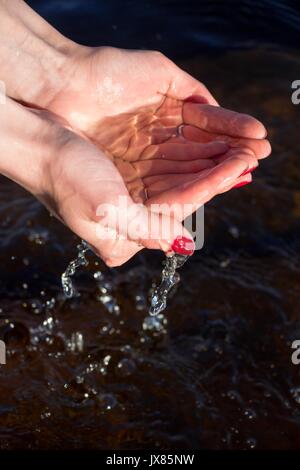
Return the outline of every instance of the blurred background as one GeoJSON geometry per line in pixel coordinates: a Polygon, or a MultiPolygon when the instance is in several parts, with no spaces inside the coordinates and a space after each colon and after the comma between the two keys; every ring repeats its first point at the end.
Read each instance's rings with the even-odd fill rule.
{"type": "Polygon", "coordinates": [[[66,302],[61,292],[60,275],[76,252],[77,238],[57,221],[30,195],[5,178],[0,179],[0,336],[7,344],[7,365],[0,367],[0,448],[7,449],[154,449],[300,449],[300,367],[291,363],[292,341],[300,338],[300,178],[299,151],[300,107],[291,103],[291,82],[300,79],[300,2],[268,0],[238,1],[154,0],[143,2],[124,0],[48,0],[27,2],[63,34],[84,45],[111,45],[124,48],[157,49],[168,55],[179,65],[205,83],[223,106],[252,114],[265,123],[273,148],[273,157],[262,162],[251,185],[218,197],[205,206],[205,246],[181,268],[182,280],[163,315],[153,320],[148,317],[148,296],[152,282],[159,278],[163,256],[156,252],[143,252],[122,268],[108,269],[91,254],[88,266],[75,277],[81,296],[66,302]]]}

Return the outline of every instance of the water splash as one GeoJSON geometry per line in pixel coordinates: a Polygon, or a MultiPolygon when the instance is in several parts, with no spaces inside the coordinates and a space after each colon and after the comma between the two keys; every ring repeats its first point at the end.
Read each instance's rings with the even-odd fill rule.
{"type": "Polygon", "coordinates": [[[158,315],[160,313],[166,308],[167,304],[168,295],[171,290],[180,280],[180,275],[176,271],[176,269],[182,266],[187,260],[189,256],[175,254],[170,256],[166,257],[163,270],[162,269],[161,281],[159,285],[153,289],[151,296],[151,305],[148,313],[152,316],[158,315]]]}
{"type": "MultiPolygon", "coordinates": [[[[158,337],[167,333],[167,326],[168,322],[166,317],[161,313],[154,316],[149,316],[145,317],[142,326],[143,332],[145,332],[147,337],[158,337]]],[[[146,337],[144,335],[140,338],[142,343],[146,341],[146,337]]]]}
{"type": "MultiPolygon", "coordinates": [[[[180,276],[176,270],[182,266],[188,260],[189,256],[174,254],[168,257],[167,255],[162,272],[160,284],[151,291],[151,305],[148,313],[152,316],[156,316],[166,309],[168,296],[171,290],[180,280],[180,276]]],[[[88,261],[85,256],[90,247],[83,239],[77,247],[78,251],[77,257],[69,263],[65,271],[61,276],[61,281],[64,294],[67,298],[71,298],[75,296],[77,292],[73,284],[72,278],[79,267],[88,265],[88,261]]],[[[98,273],[93,276],[97,279],[98,273]]],[[[99,300],[104,301],[101,297],[99,300]]],[[[101,275],[101,280],[103,275],[99,272],[101,275]]],[[[109,296],[109,300],[111,300],[111,296],[109,296]]]]}
{"type": "Polygon", "coordinates": [[[72,333],[71,338],[67,345],[69,350],[72,352],[83,352],[84,348],[84,341],[83,334],[80,332],[77,331],[72,333]]]}
{"type": "Polygon", "coordinates": [[[76,272],[79,267],[88,265],[88,261],[86,258],[86,253],[90,248],[88,244],[83,239],[80,244],[77,246],[78,252],[76,259],[72,260],[67,267],[65,271],[61,276],[61,281],[64,294],[67,298],[71,298],[75,296],[77,292],[73,284],[72,277],[76,272]]]}

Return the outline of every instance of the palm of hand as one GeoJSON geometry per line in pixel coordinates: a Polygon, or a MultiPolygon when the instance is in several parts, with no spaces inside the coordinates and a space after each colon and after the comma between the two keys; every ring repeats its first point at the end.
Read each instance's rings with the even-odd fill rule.
{"type": "MultiPolygon", "coordinates": [[[[158,53],[144,52],[130,52],[110,49],[91,52],[76,62],[76,72],[66,91],[56,96],[49,109],[66,119],[73,130],[95,144],[115,164],[107,172],[102,169],[104,164],[103,154],[99,152],[99,165],[96,171],[94,155],[90,166],[88,195],[96,203],[100,203],[103,196],[100,181],[114,180],[109,192],[114,196],[127,190],[134,202],[153,203],[192,203],[194,210],[216,195],[229,189],[237,183],[246,168],[257,167],[257,160],[268,155],[270,151],[269,143],[264,139],[265,131],[263,126],[253,118],[220,108],[204,86],[158,53]]],[[[125,248],[122,263],[140,249],[134,244],[125,248]]],[[[82,158],[79,165],[86,177],[89,164],[87,153],[85,162],[82,158]]],[[[252,175],[247,175],[249,182],[252,175]]]]}
{"type": "Polygon", "coordinates": [[[138,109],[134,111],[102,119],[89,134],[89,138],[109,156],[122,176],[130,195],[135,202],[150,203],[154,201],[159,202],[161,196],[173,188],[192,181],[204,171],[215,166],[217,157],[228,149],[225,143],[217,142],[208,144],[192,142],[184,138],[180,130],[182,119],[183,101],[169,96],[161,96],[159,104],[138,109]]]}
{"type": "MultiPolygon", "coordinates": [[[[104,48],[85,55],[77,64],[77,71],[74,77],[76,91],[57,98],[54,104],[54,111],[65,117],[73,127],[84,134],[111,158],[122,177],[133,200],[137,202],[168,200],[167,193],[176,202],[182,202],[185,193],[182,186],[198,178],[209,174],[209,169],[218,168],[220,178],[227,176],[226,167],[220,167],[220,163],[234,156],[247,162],[249,167],[257,167],[257,159],[266,156],[269,152],[269,143],[263,139],[264,127],[253,118],[216,107],[216,102],[203,85],[180,69],[159,53],[145,52],[131,52],[110,48],[104,48]],[[187,103],[186,99],[196,94],[198,103],[187,103]],[[181,133],[177,130],[183,124],[181,133]]],[[[210,188],[209,199],[225,188],[210,188]]],[[[234,167],[232,163],[227,169],[231,171],[234,167]]],[[[233,185],[233,180],[227,189],[233,185]]]]}

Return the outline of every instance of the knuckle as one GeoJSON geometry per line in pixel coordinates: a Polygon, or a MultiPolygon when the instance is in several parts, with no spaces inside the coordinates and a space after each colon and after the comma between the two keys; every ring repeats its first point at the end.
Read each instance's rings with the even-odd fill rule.
{"type": "Polygon", "coordinates": [[[104,260],[104,261],[107,266],[112,268],[120,266],[123,264],[120,259],[116,258],[108,258],[104,260]]]}
{"type": "Polygon", "coordinates": [[[169,59],[160,51],[156,50],[152,50],[151,52],[150,50],[151,55],[155,58],[160,60],[160,61],[164,60],[162,61],[168,61],[169,59]]]}

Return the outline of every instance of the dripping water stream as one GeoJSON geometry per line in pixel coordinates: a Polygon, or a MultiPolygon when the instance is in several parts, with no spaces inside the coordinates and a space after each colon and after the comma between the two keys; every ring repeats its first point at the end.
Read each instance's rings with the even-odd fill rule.
{"type": "Polygon", "coordinates": [[[149,315],[153,316],[157,315],[166,309],[168,296],[173,287],[180,282],[180,276],[176,269],[181,267],[187,260],[190,257],[176,254],[170,255],[172,256],[167,256],[164,262],[164,267],[162,271],[160,284],[152,290],[151,297],[151,305],[149,311],[149,315]]]}
{"type": "Polygon", "coordinates": [[[72,278],[75,274],[78,268],[82,266],[88,266],[88,261],[86,258],[86,253],[90,248],[88,244],[83,240],[77,247],[78,250],[77,257],[69,263],[66,269],[61,276],[61,280],[63,291],[66,297],[70,298],[74,297],[77,293],[73,283],[72,278]]]}
{"type": "MultiPolygon", "coordinates": [[[[181,267],[182,267],[189,257],[189,256],[174,254],[170,256],[167,256],[165,261],[163,263],[164,266],[162,271],[160,284],[152,289],[150,302],[149,315],[156,316],[166,309],[168,297],[172,289],[180,280],[180,275],[176,270],[181,267]]],[[[64,294],[68,298],[73,298],[76,294],[78,295],[72,279],[78,269],[82,266],[88,266],[88,261],[86,258],[86,253],[90,248],[88,244],[83,239],[77,247],[78,250],[77,257],[71,261],[64,272],[61,276],[61,281],[64,294]]]]}

